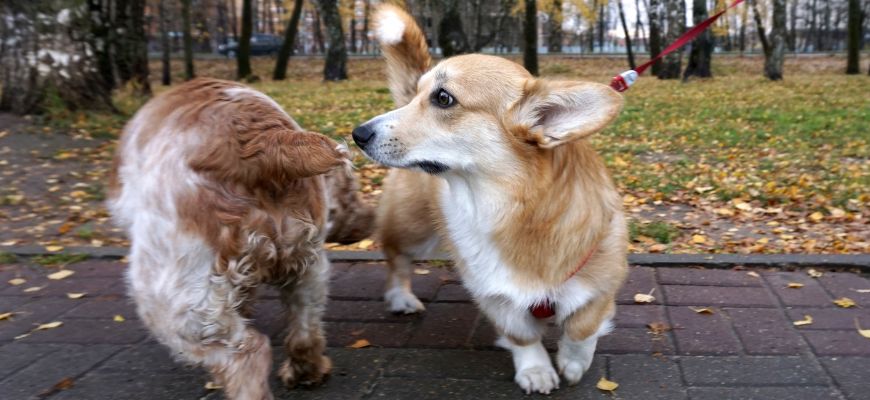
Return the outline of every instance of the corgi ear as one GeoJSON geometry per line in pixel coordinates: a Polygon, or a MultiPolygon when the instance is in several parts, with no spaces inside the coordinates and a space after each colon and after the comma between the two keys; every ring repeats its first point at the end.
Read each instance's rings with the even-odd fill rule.
{"type": "Polygon", "coordinates": [[[623,97],[607,85],[587,82],[552,82],[530,78],[525,85],[523,98],[516,103],[508,114],[512,120],[509,125],[526,141],[537,144],[540,148],[553,148],[571,141],[586,137],[604,128],[617,116],[623,105],[623,97]]]}

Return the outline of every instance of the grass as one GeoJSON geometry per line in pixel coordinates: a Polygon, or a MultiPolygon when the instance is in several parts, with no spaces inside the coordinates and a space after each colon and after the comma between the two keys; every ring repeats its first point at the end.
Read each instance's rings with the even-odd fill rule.
{"type": "Polygon", "coordinates": [[[12,264],[16,262],[17,262],[17,258],[14,254],[6,252],[0,252],[0,265],[5,264],[12,264]]]}
{"type": "Polygon", "coordinates": [[[657,243],[668,244],[681,235],[680,230],[666,222],[658,221],[653,221],[647,224],[640,224],[633,220],[630,220],[629,225],[630,240],[637,241],[639,237],[644,236],[654,239],[657,243]]]}
{"type": "Polygon", "coordinates": [[[72,264],[90,259],[90,256],[86,254],[49,254],[33,257],[32,260],[35,263],[44,266],[60,266],[72,264]]]}

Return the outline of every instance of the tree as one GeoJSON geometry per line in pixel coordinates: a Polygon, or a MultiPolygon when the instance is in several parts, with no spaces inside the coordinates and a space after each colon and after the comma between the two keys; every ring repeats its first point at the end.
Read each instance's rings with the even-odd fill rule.
{"type": "MultiPolygon", "coordinates": [[[[662,51],[661,34],[661,4],[660,0],[650,0],[647,9],[648,13],[649,33],[649,38],[648,42],[650,57],[654,57],[662,51]]],[[[657,60],[651,67],[652,74],[657,76],[661,73],[662,65],[661,60],[657,60]]]]}
{"type": "Polygon", "coordinates": [[[862,27],[862,12],[859,0],[849,0],[848,17],[848,36],[847,40],[848,56],[846,74],[859,74],[859,50],[861,45],[862,27]]]}
{"type": "Polygon", "coordinates": [[[3,56],[0,60],[2,79],[2,92],[0,96],[0,109],[20,114],[37,113],[44,110],[45,99],[52,93],[57,95],[70,110],[84,109],[108,111],[116,111],[111,100],[111,89],[100,74],[95,55],[102,53],[106,43],[95,34],[93,29],[102,15],[90,15],[91,4],[80,8],[81,2],[70,0],[33,0],[29,1],[0,1],[0,32],[3,38],[3,56]]]}
{"type": "Polygon", "coordinates": [[[562,25],[562,0],[553,0],[550,5],[548,14],[550,15],[550,27],[548,41],[548,52],[557,53],[562,51],[562,42],[563,38],[562,25]]]}
{"type": "Polygon", "coordinates": [[[182,21],[183,43],[184,56],[185,74],[185,79],[189,80],[195,77],[193,58],[191,27],[190,6],[191,0],[181,0],[182,8],[182,21]]]}
{"type": "Polygon", "coordinates": [[[327,31],[328,41],[328,46],[324,68],[324,80],[331,81],[345,80],[348,78],[346,69],[347,57],[347,53],[342,26],[342,21],[337,8],[337,0],[318,0],[319,10],[327,31]]]}
{"type": "Polygon", "coordinates": [[[758,8],[757,1],[753,1],[753,13],[756,24],[760,42],[761,42],[765,57],[764,75],[771,80],[780,80],[783,78],[782,67],[784,59],[786,27],[785,18],[786,11],[785,0],[772,0],[773,4],[773,21],[770,36],[766,35],[765,31],[758,8]]]}
{"type": "Polygon", "coordinates": [[[286,73],[288,61],[293,52],[300,18],[303,5],[303,0],[294,0],[294,7],[291,16],[284,33],[284,40],[281,48],[278,54],[275,69],[273,75],[273,80],[282,80],[286,78],[286,73]]]}
{"type": "Polygon", "coordinates": [[[623,29],[625,37],[626,46],[629,65],[632,70],[636,67],[635,61],[632,49],[631,39],[626,21],[625,16],[623,11],[622,0],[617,0],[619,15],[623,29]]]}
{"type": "Polygon", "coordinates": [[[471,49],[469,45],[468,40],[463,28],[462,21],[458,8],[458,0],[444,0],[445,12],[438,26],[438,43],[444,57],[450,57],[454,55],[469,53],[471,49]]]}
{"type": "MultiPolygon", "coordinates": [[[[688,63],[683,75],[683,79],[686,80],[692,76],[704,78],[712,77],[711,64],[711,58],[714,45],[712,35],[709,30],[704,30],[692,43],[688,63]]],[[[707,0],[693,0],[693,22],[696,26],[708,18],[707,4],[707,0]]]]}
{"type": "Polygon", "coordinates": [[[524,43],[523,58],[525,68],[533,75],[538,76],[537,37],[537,18],[536,1],[532,0],[525,0],[524,30],[524,43]]]}
{"type": "Polygon", "coordinates": [[[171,49],[168,26],[169,26],[169,14],[166,9],[166,2],[170,0],[159,0],[158,5],[159,31],[160,31],[161,49],[162,55],[161,59],[162,63],[162,83],[165,87],[171,84],[171,68],[170,57],[171,49]]]}
{"type": "Polygon", "coordinates": [[[148,39],[145,30],[145,0],[128,0],[130,1],[124,2],[129,9],[128,16],[129,14],[128,23],[125,28],[123,36],[124,40],[119,42],[118,48],[123,50],[121,53],[126,60],[128,67],[128,74],[121,76],[122,84],[132,82],[135,92],[141,95],[151,96],[151,88],[149,78],[148,53],[147,43],[148,39]]]}
{"type": "MultiPolygon", "coordinates": [[[[667,31],[665,37],[665,43],[673,43],[685,32],[685,17],[686,7],[683,0],[663,0],[665,5],[667,25],[667,31]]],[[[679,78],[681,71],[682,51],[675,51],[664,57],[661,70],[658,76],[661,79],[675,79],[679,78]]]]}
{"type": "Polygon", "coordinates": [[[252,33],[253,18],[252,11],[252,0],[243,0],[242,5],[241,37],[239,39],[237,56],[237,80],[248,79],[252,74],[250,59],[250,44],[252,33]]]}

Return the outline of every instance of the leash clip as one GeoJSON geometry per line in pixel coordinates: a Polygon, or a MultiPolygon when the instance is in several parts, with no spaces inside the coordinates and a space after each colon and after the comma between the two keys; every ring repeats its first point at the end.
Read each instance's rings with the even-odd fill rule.
{"type": "Polygon", "coordinates": [[[622,92],[627,91],[629,87],[635,83],[638,78],[638,73],[634,70],[628,70],[614,77],[611,82],[610,86],[618,92],[622,92]]]}

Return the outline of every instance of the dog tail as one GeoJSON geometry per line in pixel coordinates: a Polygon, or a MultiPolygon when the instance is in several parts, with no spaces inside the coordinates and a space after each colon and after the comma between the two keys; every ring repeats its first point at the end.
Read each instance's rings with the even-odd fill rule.
{"type": "Polygon", "coordinates": [[[387,62],[387,74],[390,90],[396,104],[400,107],[409,103],[416,94],[417,80],[429,69],[431,58],[424,34],[412,16],[400,7],[388,4],[382,4],[377,9],[374,16],[375,32],[387,62]]]}

